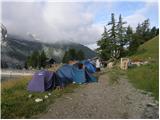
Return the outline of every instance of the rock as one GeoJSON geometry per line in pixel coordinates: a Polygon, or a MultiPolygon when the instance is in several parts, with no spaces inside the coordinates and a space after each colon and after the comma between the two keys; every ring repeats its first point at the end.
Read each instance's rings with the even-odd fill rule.
{"type": "Polygon", "coordinates": [[[72,98],[70,97],[65,97],[68,99],[72,100],[72,98]]]}
{"type": "Polygon", "coordinates": [[[45,95],[45,99],[49,98],[47,97],[49,96],[45,95]]]}
{"type": "Polygon", "coordinates": [[[47,110],[50,112],[53,110],[51,109],[47,110]]]}
{"type": "Polygon", "coordinates": [[[143,90],[138,90],[143,94],[147,94],[147,92],[143,90]]]}
{"type": "Polygon", "coordinates": [[[44,100],[42,99],[39,98],[35,99],[35,102],[42,102],[44,100]]]}
{"type": "Polygon", "coordinates": [[[158,104],[160,103],[156,100],[155,99],[155,104],[159,105],[158,104]]]}
{"type": "Polygon", "coordinates": [[[146,61],[143,63],[144,65],[149,63],[150,62],[146,61]]]}
{"type": "Polygon", "coordinates": [[[152,107],[156,106],[156,104],[152,103],[148,103],[147,105],[148,107],[152,107]]]}
{"type": "Polygon", "coordinates": [[[32,97],[32,94],[31,94],[27,97],[30,98],[32,97]]]}
{"type": "Polygon", "coordinates": [[[48,93],[49,97],[51,94],[52,93],[48,93]]]}
{"type": "Polygon", "coordinates": [[[148,107],[148,105],[144,111],[143,116],[142,114],[142,118],[146,118],[144,119],[149,118],[152,119],[150,118],[154,119],[152,118],[157,119],[159,118],[158,106],[157,108],[157,106],[153,106],[151,102],[150,105],[152,105],[152,107],[148,107]]]}

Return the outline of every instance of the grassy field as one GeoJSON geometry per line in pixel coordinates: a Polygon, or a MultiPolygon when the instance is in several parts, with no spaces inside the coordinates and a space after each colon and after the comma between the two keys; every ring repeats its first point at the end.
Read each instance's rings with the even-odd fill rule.
{"type": "Polygon", "coordinates": [[[30,93],[27,90],[28,81],[32,78],[30,77],[23,77],[23,78],[16,80],[6,81],[2,83],[1,84],[1,118],[23,118],[31,118],[32,116],[42,112],[45,112],[50,104],[53,104],[56,98],[60,97],[61,95],[65,93],[69,93],[73,92],[74,89],[78,87],[78,85],[72,84],[71,84],[65,88],[60,90],[53,90],[42,93],[30,93]],[[37,98],[42,98],[43,100],[43,102],[36,103],[35,100],[37,98]],[[49,98],[47,99],[44,98],[45,95],[48,95],[49,98]],[[32,97],[30,99],[29,96],[31,94],[32,94],[32,97]],[[49,97],[48,93],[52,93],[51,94],[49,97]]]}
{"type": "Polygon", "coordinates": [[[127,73],[128,77],[135,87],[142,89],[146,91],[152,92],[152,94],[158,101],[159,95],[159,57],[158,59],[159,51],[158,47],[159,45],[159,36],[156,37],[150,40],[144,44],[140,46],[136,54],[132,56],[131,55],[131,59],[138,59],[145,60],[149,61],[149,64],[140,66],[141,67],[137,67],[129,69],[128,69],[127,73]]]}

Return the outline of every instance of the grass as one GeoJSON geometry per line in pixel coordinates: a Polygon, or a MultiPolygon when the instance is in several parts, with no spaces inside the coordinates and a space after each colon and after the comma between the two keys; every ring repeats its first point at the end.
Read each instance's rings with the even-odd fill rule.
{"type": "Polygon", "coordinates": [[[115,84],[117,84],[119,79],[120,79],[120,77],[125,75],[125,71],[123,71],[116,67],[117,68],[109,69],[107,71],[107,75],[108,73],[110,80],[109,78],[110,81],[108,82],[112,85],[115,84]]]}
{"type": "Polygon", "coordinates": [[[150,64],[142,66],[136,68],[130,69],[127,71],[128,78],[129,78],[131,83],[133,83],[133,85],[137,88],[150,92],[152,92],[152,94],[158,101],[159,95],[159,87],[158,72],[158,66],[155,64],[150,64]]]}
{"type": "Polygon", "coordinates": [[[32,77],[24,77],[22,78],[17,80],[11,81],[6,81],[2,83],[1,84],[1,118],[5,119],[16,118],[31,118],[32,116],[42,112],[45,112],[47,109],[49,105],[54,103],[55,99],[59,97],[65,93],[69,93],[73,92],[74,89],[78,87],[78,85],[72,84],[71,84],[65,88],[60,90],[54,89],[56,90],[52,90],[42,93],[29,93],[26,88],[27,88],[28,83],[31,78],[32,77]],[[43,98],[43,102],[36,103],[35,100],[37,98],[43,98]],[[52,93],[51,94],[48,99],[44,99],[44,96],[49,94],[48,93],[52,93]],[[32,94],[32,96],[31,98],[27,97],[31,94],[32,94]]]}
{"type": "Polygon", "coordinates": [[[131,55],[131,59],[140,59],[149,61],[149,64],[140,66],[141,67],[137,67],[129,69],[128,69],[127,73],[128,77],[129,78],[131,83],[137,88],[150,92],[152,92],[152,94],[158,101],[159,97],[159,62],[158,58],[159,52],[158,48],[159,42],[158,36],[152,39],[140,46],[136,54],[132,56],[131,55]]]}
{"type": "Polygon", "coordinates": [[[157,36],[152,39],[148,41],[139,47],[136,53],[136,55],[135,53],[132,57],[131,55],[131,59],[137,58],[145,60],[154,61],[158,62],[159,52],[158,53],[159,49],[159,36],[157,36]]]}

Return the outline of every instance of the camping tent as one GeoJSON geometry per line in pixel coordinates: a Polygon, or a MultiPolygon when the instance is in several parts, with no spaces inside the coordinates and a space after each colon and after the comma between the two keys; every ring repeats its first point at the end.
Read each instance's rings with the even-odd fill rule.
{"type": "Polygon", "coordinates": [[[39,92],[43,92],[53,87],[59,86],[63,87],[70,83],[74,82],[80,84],[88,82],[96,82],[97,80],[92,74],[87,71],[89,70],[82,68],[83,69],[79,69],[76,65],[72,65],[66,64],[61,67],[54,73],[55,72],[45,71],[41,71],[34,74],[32,79],[29,83],[28,88],[29,91],[39,92]]]}
{"type": "Polygon", "coordinates": [[[60,68],[58,69],[56,73],[56,77],[58,78],[58,81],[60,81],[61,85],[65,85],[65,84],[73,82],[77,83],[81,83],[80,84],[82,83],[89,82],[95,82],[97,81],[95,77],[90,74],[92,73],[89,73],[87,69],[83,69],[85,68],[80,69],[75,65],[71,65],[65,64],[67,65],[64,65],[60,68]]]}
{"type": "Polygon", "coordinates": [[[29,91],[38,92],[43,92],[51,88],[52,87],[54,87],[55,83],[54,84],[55,80],[55,74],[54,72],[43,70],[45,71],[39,71],[34,74],[31,81],[29,82],[27,90],[28,89],[29,91]]]}
{"type": "Polygon", "coordinates": [[[96,71],[96,67],[89,61],[85,60],[86,61],[82,61],[82,62],[85,66],[87,68],[88,72],[93,73],[97,72],[96,71]]]}
{"type": "Polygon", "coordinates": [[[73,80],[72,75],[72,66],[70,65],[66,65],[68,64],[64,65],[57,70],[56,73],[56,78],[58,79],[59,83],[59,85],[63,87],[64,86],[70,83],[72,83],[73,80]]]}

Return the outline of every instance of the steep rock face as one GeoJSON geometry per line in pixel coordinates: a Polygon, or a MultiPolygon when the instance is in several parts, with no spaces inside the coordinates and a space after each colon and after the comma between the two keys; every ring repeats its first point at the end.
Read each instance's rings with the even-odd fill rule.
{"type": "Polygon", "coordinates": [[[17,64],[23,66],[26,59],[32,52],[38,50],[38,51],[43,50],[44,50],[47,55],[47,57],[51,57],[55,59],[57,62],[61,62],[61,61],[66,50],[70,49],[68,48],[73,48],[77,50],[82,50],[85,54],[86,59],[94,57],[96,55],[94,51],[93,51],[87,47],[83,45],[71,42],[66,42],[68,43],[62,42],[50,43],[43,43],[35,40],[31,38],[22,38],[18,36],[9,35],[8,34],[6,38],[1,45],[1,61],[3,65],[6,64],[10,67],[14,67],[17,64]]]}

